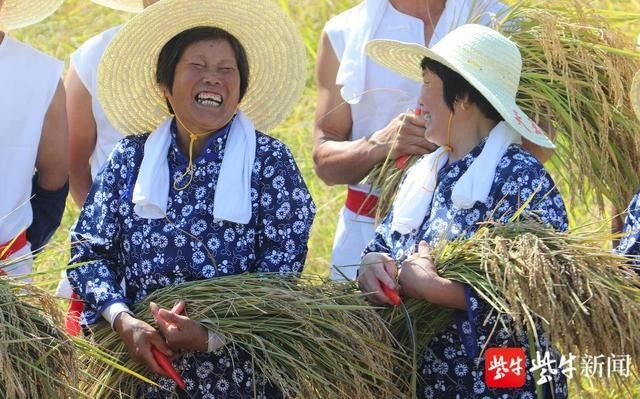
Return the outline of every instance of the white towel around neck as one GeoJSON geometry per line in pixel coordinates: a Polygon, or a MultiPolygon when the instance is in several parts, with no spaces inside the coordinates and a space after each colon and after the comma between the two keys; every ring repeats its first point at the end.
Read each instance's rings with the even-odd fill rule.
{"type": "MultiPolygon", "coordinates": [[[[364,47],[369,40],[373,39],[386,11],[387,7],[393,7],[388,0],[365,0],[354,18],[354,25],[349,29],[336,78],[336,84],[341,87],[341,95],[348,104],[358,104],[365,89],[365,84],[367,60],[367,55],[364,47]]],[[[472,20],[478,23],[488,24],[493,14],[501,13],[506,8],[497,0],[447,0],[443,11],[437,23],[428,47],[432,47],[448,33],[472,20]]]]}
{"type": "MultiPolygon", "coordinates": [[[[402,234],[407,234],[420,227],[431,205],[434,191],[438,183],[437,179],[439,170],[447,164],[448,154],[442,147],[432,153],[424,156],[408,171],[395,199],[393,205],[393,218],[391,222],[391,229],[402,234]]],[[[509,146],[514,143],[521,144],[521,136],[504,121],[498,123],[491,131],[481,152],[462,176],[458,179],[453,188],[452,199],[454,206],[460,209],[469,209],[474,206],[476,202],[485,202],[490,192],[494,179],[497,166],[509,146]]]]}
{"type": "MultiPolygon", "coordinates": [[[[251,176],[255,160],[256,146],[256,136],[254,124],[239,110],[232,122],[225,146],[223,159],[217,183],[215,188],[213,214],[214,219],[223,220],[247,225],[252,215],[251,196],[251,176]]],[[[161,124],[159,128],[150,135],[145,144],[143,158],[134,188],[132,199],[135,213],[142,218],[152,219],[165,218],[166,212],[170,183],[168,159],[168,153],[171,142],[171,136],[170,127],[173,120],[171,117],[161,124]]]]}

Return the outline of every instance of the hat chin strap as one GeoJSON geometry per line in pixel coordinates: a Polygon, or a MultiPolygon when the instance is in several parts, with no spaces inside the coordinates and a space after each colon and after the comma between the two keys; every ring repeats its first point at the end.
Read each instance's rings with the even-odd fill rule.
{"type": "Polygon", "coordinates": [[[451,144],[451,130],[452,122],[454,114],[453,111],[450,111],[449,119],[448,119],[447,140],[447,144],[443,146],[444,151],[448,153],[450,153],[454,150],[451,144]]]}
{"type": "Polygon", "coordinates": [[[188,163],[188,165],[184,173],[177,177],[173,184],[174,190],[178,191],[183,190],[189,187],[192,182],[193,178],[194,165],[193,164],[193,146],[196,141],[203,136],[210,134],[210,132],[206,133],[198,134],[193,133],[182,121],[179,117],[174,108],[174,115],[178,123],[188,132],[189,136],[188,163]],[[177,183],[181,180],[189,174],[189,179],[184,185],[180,186],[177,183]]]}

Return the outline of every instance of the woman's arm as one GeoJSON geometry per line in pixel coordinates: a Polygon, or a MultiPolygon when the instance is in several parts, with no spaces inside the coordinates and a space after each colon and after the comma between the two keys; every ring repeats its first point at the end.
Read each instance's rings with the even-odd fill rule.
{"type": "Polygon", "coordinates": [[[72,241],[70,266],[76,266],[67,270],[67,275],[74,290],[86,304],[85,315],[89,324],[95,323],[103,314],[112,313],[112,326],[122,339],[126,346],[132,359],[142,364],[155,373],[167,376],[155,360],[151,352],[152,345],[168,356],[174,355],[165,341],[155,329],[147,323],[137,319],[128,311],[108,312],[114,308],[125,309],[129,301],[120,283],[124,276],[124,271],[120,261],[120,221],[118,215],[121,200],[129,190],[130,176],[139,164],[137,157],[130,154],[142,154],[142,142],[126,139],[118,144],[112,153],[105,167],[97,177],[85,202],[78,220],[71,230],[72,241]]]}
{"type": "Polygon", "coordinates": [[[413,298],[422,299],[434,304],[450,308],[465,310],[467,309],[465,290],[464,284],[444,278],[438,275],[436,268],[432,261],[428,246],[425,241],[421,241],[418,248],[418,252],[412,255],[403,263],[399,276],[400,289],[402,294],[413,298]]]}
{"type": "Polygon", "coordinates": [[[102,172],[98,175],[83,207],[78,220],[71,230],[71,258],[69,262],[70,267],[66,272],[75,293],[86,302],[85,315],[89,324],[100,320],[100,315],[109,305],[129,302],[120,284],[125,272],[119,263],[120,243],[120,221],[118,215],[121,195],[128,190],[128,175],[136,166],[135,159],[124,152],[130,150],[125,148],[131,140],[123,140],[115,149],[102,172]]]}
{"type": "Polygon", "coordinates": [[[273,142],[262,166],[258,192],[257,231],[256,264],[258,272],[300,273],[303,269],[307,253],[307,242],[316,210],[315,205],[292,155],[286,146],[273,142]]]}

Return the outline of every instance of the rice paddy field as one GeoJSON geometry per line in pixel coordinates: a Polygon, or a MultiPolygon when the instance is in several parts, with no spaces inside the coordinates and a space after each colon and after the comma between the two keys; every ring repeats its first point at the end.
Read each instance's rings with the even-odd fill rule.
{"type": "MultiPolygon", "coordinates": [[[[328,275],[330,256],[337,214],[345,199],[346,192],[342,186],[328,187],[314,174],[312,162],[312,132],[316,93],[313,75],[314,64],[319,36],[325,21],[332,16],[358,3],[358,0],[278,0],[279,4],[297,22],[307,50],[307,83],[303,96],[287,120],[271,134],[287,143],[292,150],[318,208],[318,212],[309,243],[306,271],[315,274],[328,275]]],[[[68,62],[70,54],[87,39],[113,26],[126,22],[132,16],[96,5],[87,0],[67,0],[58,12],[38,25],[14,31],[12,35],[36,48],[68,62]]],[[[36,263],[37,283],[46,290],[53,292],[57,283],[59,272],[67,263],[69,250],[68,231],[78,214],[78,208],[69,198],[62,226],[56,234],[50,247],[40,255],[36,263]]],[[[640,0],[602,0],[589,3],[601,10],[601,15],[626,34],[630,44],[637,42],[640,31],[640,0]]],[[[567,204],[572,214],[572,224],[578,225],[602,219],[602,228],[606,228],[608,215],[601,213],[594,204],[574,201],[567,204]]],[[[634,392],[621,392],[614,387],[599,391],[589,391],[589,380],[583,380],[586,391],[572,390],[572,397],[622,398],[640,397],[640,383],[634,392]]],[[[562,190],[567,189],[566,183],[560,183],[562,190]]]]}

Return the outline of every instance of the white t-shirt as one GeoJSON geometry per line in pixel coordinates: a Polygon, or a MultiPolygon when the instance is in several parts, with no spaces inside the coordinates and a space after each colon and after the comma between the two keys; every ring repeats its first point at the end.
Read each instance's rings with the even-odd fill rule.
{"type": "Polygon", "coordinates": [[[116,144],[123,136],[120,132],[113,127],[107,118],[98,100],[97,93],[97,76],[98,66],[104,52],[109,44],[122,26],[116,26],[97,35],[88,40],[75,51],[71,56],[71,64],[75,69],[78,76],[92,97],[92,110],[96,125],[97,134],[95,147],[90,159],[91,173],[93,180],[106,162],[109,155],[116,144]]]}
{"type": "Polygon", "coordinates": [[[28,46],[5,34],[4,39],[0,44],[0,172],[0,237],[0,245],[9,242],[32,224],[33,217],[30,201],[32,186],[32,181],[44,119],[60,82],[64,65],[63,63],[28,46]]]}

